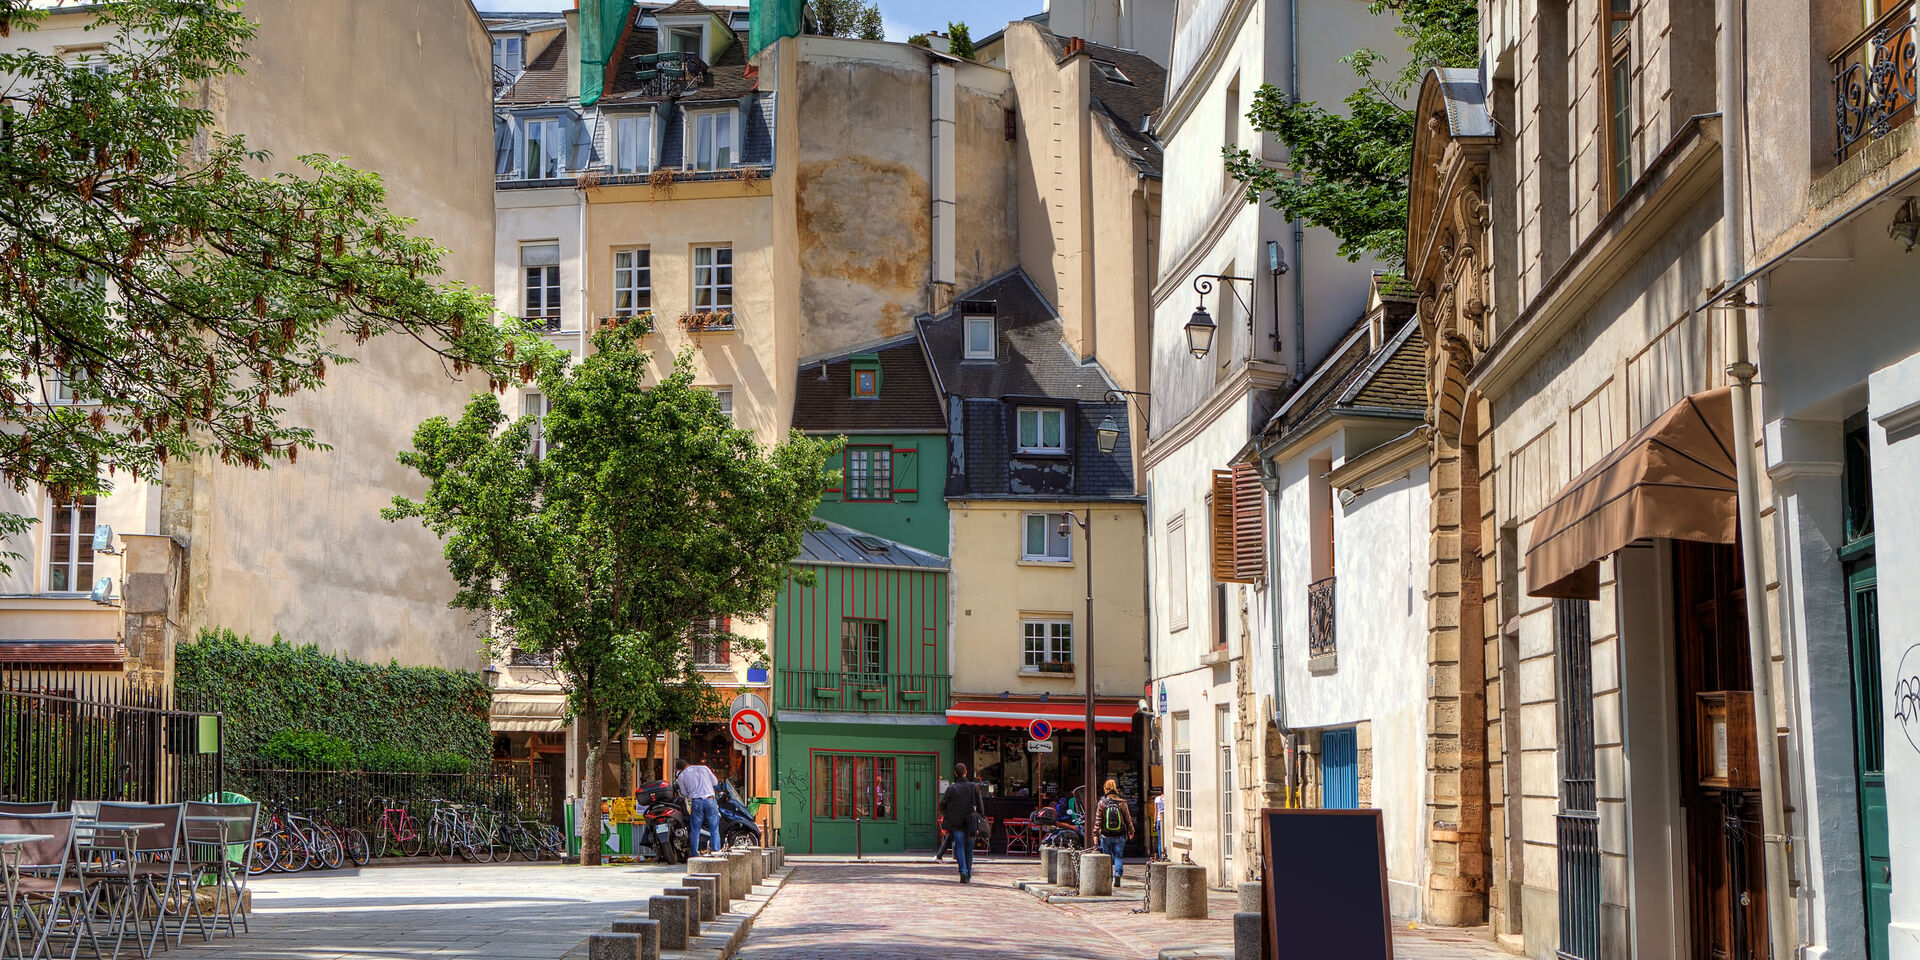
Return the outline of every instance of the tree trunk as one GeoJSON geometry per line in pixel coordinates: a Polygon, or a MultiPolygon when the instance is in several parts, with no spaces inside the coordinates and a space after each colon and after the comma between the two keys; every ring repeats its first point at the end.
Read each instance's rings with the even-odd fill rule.
{"type": "Polygon", "coordinates": [[[601,796],[601,768],[606,740],[604,712],[595,710],[582,716],[580,721],[585,724],[587,743],[586,771],[583,781],[581,803],[585,806],[580,864],[590,866],[601,865],[602,834],[600,810],[601,796]]]}
{"type": "Polygon", "coordinates": [[[631,793],[635,779],[633,775],[633,762],[629,746],[631,735],[631,724],[624,724],[617,740],[621,765],[621,783],[620,796],[631,798],[631,793]]]}
{"type": "MultiPolygon", "coordinates": [[[[655,741],[658,735],[658,730],[649,729],[645,731],[646,738],[645,767],[650,782],[651,780],[655,750],[655,741]]],[[[666,771],[662,769],[662,779],[670,779],[665,775],[666,771]]]]}

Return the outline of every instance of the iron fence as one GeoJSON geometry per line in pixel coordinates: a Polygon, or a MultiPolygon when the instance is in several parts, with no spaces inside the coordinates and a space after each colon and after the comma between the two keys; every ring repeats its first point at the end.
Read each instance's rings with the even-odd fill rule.
{"type": "Polygon", "coordinates": [[[784,670],[779,674],[780,690],[778,705],[785,709],[876,714],[943,714],[948,708],[951,677],[946,674],[908,674],[825,671],[784,670]]]}
{"type": "Polygon", "coordinates": [[[433,799],[513,811],[520,818],[544,822],[552,820],[548,806],[550,777],[488,768],[451,773],[380,772],[355,770],[293,769],[262,765],[240,765],[227,770],[228,789],[268,804],[285,803],[296,810],[316,809],[337,826],[358,827],[372,833],[388,800],[406,808],[422,824],[433,799]]]}
{"type": "Polygon", "coordinates": [[[159,803],[196,799],[223,791],[222,716],[176,708],[166,689],[129,683],[122,675],[0,663],[0,798],[70,804],[77,799],[159,803]]]}

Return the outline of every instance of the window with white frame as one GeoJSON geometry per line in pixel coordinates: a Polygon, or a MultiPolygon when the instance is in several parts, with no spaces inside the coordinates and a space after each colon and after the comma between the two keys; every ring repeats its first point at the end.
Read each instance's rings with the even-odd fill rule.
{"type": "Polygon", "coordinates": [[[493,64],[495,68],[511,76],[517,76],[523,68],[524,60],[524,38],[517,36],[497,36],[492,39],[492,48],[493,64]]]}
{"type": "Polygon", "coordinates": [[[1026,513],[1023,518],[1022,559],[1026,561],[1049,562],[1071,562],[1071,527],[1065,535],[1061,531],[1067,516],[1061,513],[1026,513]]]}
{"type": "Polygon", "coordinates": [[[530,118],[522,121],[522,142],[523,174],[526,179],[550,179],[560,177],[564,171],[565,155],[561,122],[556,118],[530,118]]]}
{"type": "Polygon", "coordinates": [[[79,402],[73,387],[73,383],[86,381],[88,377],[85,368],[73,368],[61,376],[53,377],[47,381],[48,398],[51,403],[64,405],[79,402]]]}
{"type": "Polygon", "coordinates": [[[703,49],[703,28],[697,27],[671,29],[669,33],[671,51],[678,53],[691,53],[697,56],[701,54],[703,49]]]}
{"type": "Polygon", "coordinates": [[[653,119],[650,113],[619,115],[614,122],[614,134],[615,172],[621,174],[644,173],[653,168],[653,119]]]}
{"type": "Polygon", "coordinates": [[[733,303],[733,267],[731,245],[715,245],[693,247],[693,309],[697,312],[723,313],[731,310],[733,303]]]}
{"type": "Polygon", "coordinates": [[[1166,525],[1167,559],[1169,573],[1168,600],[1170,629],[1174,631],[1184,630],[1188,627],[1187,564],[1187,550],[1184,513],[1170,519],[1166,525]]]}
{"type": "Polygon", "coordinates": [[[531,418],[530,429],[529,455],[535,459],[544,459],[547,452],[544,419],[549,410],[548,400],[543,393],[529,392],[522,396],[522,416],[531,418]]]}
{"type": "Polygon", "coordinates": [[[614,251],[614,293],[613,316],[621,318],[633,317],[651,308],[651,281],[650,250],[645,248],[614,251]]]}
{"type": "Polygon", "coordinates": [[[1018,413],[1018,448],[1021,453],[1046,453],[1059,454],[1065,452],[1065,410],[1058,408],[1019,408],[1018,413]]]}
{"type": "Polygon", "coordinates": [[[1073,623],[1069,620],[1041,619],[1027,619],[1022,621],[1023,637],[1023,672],[1069,673],[1073,671],[1073,623]]]}
{"type": "Polygon", "coordinates": [[[730,645],[727,639],[730,629],[730,618],[715,618],[696,623],[690,632],[692,654],[695,668],[705,670],[723,669],[730,666],[730,645]]]}
{"type": "Polygon", "coordinates": [[[734,165],[736,123],[735,112],[731,110],[693,112],[688,117],[691,133],[687,138],[688,154],[685,165],[699,171],[706,171],[730,168],[734,165]]]}
{"type": "Polygon", "coordinates": [[[995,355],[995,318],[991,316],[966,316],[964,320],[964,359],[993,359],[995,355]]]}
{"type": "Polygon", "coordinates": [[[521,253],[524,281],[524,296],[523,319],[538,321],[550,326],[557,325],[560,318],[560,283],[559,248],[557,243],[522,244],[521,253]]]}
{"type": "Polygon", "coordinates": [[[50,523],[48,527],[48,544],[47,591],[52,592],[83,592],[91,589],[93,573],[93,541],[96,517],[96,499],[91,495],[64,501],[53,501],[50,505],[50,523]]]}
{"type": "Polygon", "coordinates": [[[1193,797],[1192,792],[1192,752],[1189,714],[1185,713],[1175,713],[1173,719],[1173,798],[1174,828],[1178,830],[1189,830],[1192,826],[1193,797]]]}
{"type": "Polygon", "coordinates": [[[721,414],[731,422],[735,421],[733,402],[733,390],[729,387],[715,387],[710,389],[718,403],[721,414]]]}

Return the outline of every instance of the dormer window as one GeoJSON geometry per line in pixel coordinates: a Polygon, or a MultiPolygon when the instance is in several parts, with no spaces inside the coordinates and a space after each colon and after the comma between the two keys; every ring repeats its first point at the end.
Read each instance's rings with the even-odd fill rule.
{"type": "Polygon", "coordinates": [[[614,123],[615,172],[619,174],[647,173],[653,166],[653,118],[650,112],[618,116],[614,123]]]}
{"type": "Polygon", "coordinates": [[[991,360],[995,358],[995,319],[992,315],[982,316],[969,315],[964,318],[964,328],[963,359],[972,360],[991,360]]]}
{"type": "Polygon", "coordinates": [[[687,121],[692,133],[687,139],[687,154],[684,165],[698,171],[720,170],[734,166],[737,149],[736,137],[737,127],[733,110],[710,110],[689,113],[687,121]]]}
{"type": "Polygon", "coordinates": [[[524,37],[517,36],[497,36],[492,39],[493,65],[496,71],[501,71],[510,76],[516,76],[522,71],[524,63],[524,37]]]}
{"type": "Polygon", "coordinates": [[[1018,449],[1020,453],[1065,454],[1065,410],[1058,408],[1041,408],[1023,407],[1018,410],[1018,449]]]}
{"type": "Polygon", "coordinates": [[[564,150],[560,120],[553,118],[526,119],[523,124],[523,141],[521,155],[524,159],[524,176],[528,179],[551,179],[561,177],[564,166],[564,150]]]}
{"type": "Polygon", "coordinates": [[[699,28],[676,28],[669,31],[669,49],[676,53],[689,53],[700,57],[703,53],[703,31],[699,28]]]}
{"type": "Polygon", "coordinates": [[[865,398],[870,399],[877,398],[880,390],[881,376],[879,360],[877,354],[855,355],[851,358],[852,382],[852,396],[857,399],[865,398]]]}
{"type": "Polygon", "coordinates": [[[1130,85],[1134,84],[1116,64],[1093,59],[1092,63],[1094,68],[1102,77],[1108,81],[1130,85]]]}

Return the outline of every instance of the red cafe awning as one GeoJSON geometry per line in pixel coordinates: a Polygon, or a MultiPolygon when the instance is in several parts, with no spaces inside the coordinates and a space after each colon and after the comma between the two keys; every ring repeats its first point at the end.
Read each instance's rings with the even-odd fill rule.
{"type": "MultiPolygon", "coordinates": [[[[1051,697],[1047,702],[989,699],[956,701],[947,712],[948,723],[954,725],[978,725],[1024,729],[1033,719],[1046,719],[1057,730],[1084,730],[1085,699],[1074,697],[1051,697]]],[[[1095,702],[1096,730],[1123,732],[1132,729],[1132,718],[1139,708],[1132,702],[1103,703],[1095,702]]]]}

